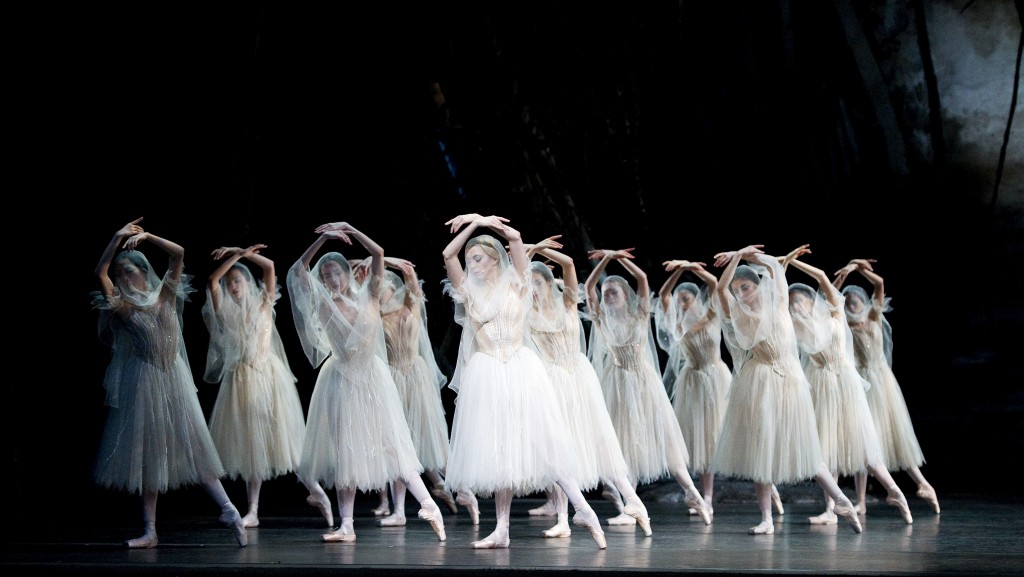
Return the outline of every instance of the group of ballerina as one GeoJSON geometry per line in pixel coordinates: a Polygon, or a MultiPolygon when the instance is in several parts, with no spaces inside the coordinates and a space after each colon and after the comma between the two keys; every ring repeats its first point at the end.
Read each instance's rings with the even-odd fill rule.
{"type": "Polygon", "coordinates": [[[569,503],[574,509],[573,524],[587,529],[599,548],[607,548],[602,523],[583,493],[598,489],[619,511],[609,525],[639,525],[645,536],[653,535],[651,520],[636,488],[671,477],[682,487],[688,512],[712,524],[715,475],[753,481],[761,518],[750,534],[774,534],[773,510],[784,513],[777,486],[814,479],[824,491],[826,510],[808,522],[834,525],[841,517],[858,533],[866,510],[867,474],[875,476],[906,523],[913,523],[908,501],[889,472],[906,471],[917,484],[917,494],[939,513],[936,493],[920,471],[924,458],[892,366],[885,286],[869,259],[853,259],[832,278],[801,259],[812,252],[806,244],[776,258],[755,245],[714,255],[718,279],[700,261],[666,260],[667,280],[655,296],[631,249],[589,251],[595,266],[582,284],[557,234],[529,244],[505,217],[462,214],[445,223],[454,235],[442,254],[447,275],[442,284],[462,333],[452,377],[440,371],[427,330],[425,295],[413,262],[385,255],[383,247],[346,221],[317,226],[315,240],[287,271],[286,285],[296,332],[317,377],[305,415],[275,321],[282,287],[264,245],[217,248],[211,255],[219,264],[207,280],[202,316],[210,335],[203,380],[220,385],[208,425],[196,391],[181,330],[183,304],[195,290],[183,270],[184,248],[143,228],[139,218],[116,230],[96,268],[101,290],[94,293],[100,336],[113,353],[104,378],[108,414],[94,470],[97,484],[142,496],[144,535],[124,543],[131,548],[157,547],[156,504],[160,493],[200,483],[221,509],[220,519],[242,547],[256,526],[262,482],[293,472],[329,528],[324,542],[355,542],[354,505],[357,492],[379,493],[379,526],[405,526],[405,496],[410,491],[439,541],[446,539],[441,503],[456,514],[461,504],[474,526],[480,523],[479,497],[494,499],[495,531],[471,544],[475,548],[507,548],[512,498],[544,493],[547,501],[528,514],[556,518],[546,538],[570,537],[569,503]],[[244,480],[249,508],[244,517],[226,494],[222,478],[244,480]],[[160,278],[140,248],[144,242],[166,252],[168,268],[160,278]],[[361,245],[367,255],[353,258],[323,247],[330,241],[361,245]],[[457,394],[450,430],[440,394],[445,385],[457,394]],[[839,476],[855,477],[856,504],[838,486],[839,476]],[[785,279],[791,267],[810,277],[818,288],[785,279]],[[873,295],[845,279],[856,271],[873,286],[873,295]],[[617,261],[634,282],[605,270],[617,261]],[[338,524],[326,488],[336,491],[338,524]],[[732,367],[722,358],[723,339],[732,367]],[[261,271],[256,281],[247,262],[261,271]],[[658,346],[668,357],[662,368],[658,346]]]}

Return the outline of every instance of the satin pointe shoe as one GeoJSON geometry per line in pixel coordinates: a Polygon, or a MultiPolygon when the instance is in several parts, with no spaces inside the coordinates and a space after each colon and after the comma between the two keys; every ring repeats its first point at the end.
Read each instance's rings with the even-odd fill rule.
{"type": "Polygon", "coordinates": [[[624,513],[634,518],[636,522],[641,528],[646,536],[652,536],[652,531],[649,517],[645,506],[641,503],[627,503],[624,508],[624,513]]]}
{"type": "Polygon", "coordinates": [[[479,525],[479,519],[480,513],[478,501],[475,495],[465,490],[462,490],[458,492],[456,499],[457,503],[467,508],[472,525],[479,525]]]}
{"type": "Polygon", "coordinates": [[[588,529],[597,544],[599,549],[606,549],[607,546],[604,532],[600,525],[600,520],[592,509],[588,511],[577,511],[573,518],[573,523],[578,526],[584,527],[588,529]]]}
{"type": "Polygon", "coordinates": [[[330,501],[326,494],[324,494],[319,498],[311,494],[307,496],[306,503],[318,509],[327,522],[327,527],[333,527],[333,514],[330,501]]]}
{"type": "Polygon", "coordinates": [[[231,529],[237,542],[240,547],[245,547],[247,544],[247,532],[243,522],[242,517],[234,505],[231,505],[229,510],[224,511],[219,518],[220,522],[231,529]]]}
{"type": "Polygon", "coordinates": [[[924,499],[932,508],[935,514],[940,514],[940,508],[936,493],[933,487],[929,485],[921,485],[916,493],[919,498],[924,499]]]}
{"type": "Polygon", "coordinates": [[[418,513],[418,517],[429,522],[439,541],[445,541],[446,537],[442,515],[439,507],[432,501],[428,500],[421,503],[421,508],[418,513]]]}
{"type": "Polygon", "coordinates": [[[344,518],[337,530],[321,535],[322,542],[353,542],[356,540],[356,536],[354,532],[353,518],[344,518]]]}
{"type": "Polygon", "coordinates": [[[834,508],[834,512],[837,516],[842,517],[847,521],[855,533],[862,533],[862,528],[857,513],[851,502],[848,501],[842,505],[837,504],[834,508]]]}
{"type": "Polygon", "coordinates": [[[432,496],[441,503],[448,507],[453,514],[458,512],[455,500],[449,491],[445,487],[443,483],[437,483],[429,490],[432,496]]]}

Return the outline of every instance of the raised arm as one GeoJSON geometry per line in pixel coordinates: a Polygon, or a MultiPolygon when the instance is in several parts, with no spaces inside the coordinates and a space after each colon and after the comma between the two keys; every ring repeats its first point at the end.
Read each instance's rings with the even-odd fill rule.
{"type": "Polygon", "coordinates": [[[114,283],[109,274],[109,269],[115,255],[122,244],[129,238],[144,231],[143,227],[138,224],[143,220],[143,216],[128,223],[115,232],[104,251],[95,269],[95,272],[101,285],[102,293],[107,296],[113,295],[114,291],[114,283]]]}
{"type": "MultiPolygon", "coordinates": [[[[385,267],[384,260],[384,250],[379,244],[347,222],[338,222],[328,223],[317,227],[316,232],[325,233],[329,232],[343,235],[350,239],[354,239],[362,245],[368,252],[371,258],[370,269],[371,275],[378,279],[382,278],[385,267]]],[[[371,293],[376,295],[375,282],[371,287],[371,293]]]]}
{"type": "Polygon", "coordinates": [[[244,249],[237,247],[222,247],[214,250],[211,254],[215,260],[222,260],[221,264],[211,274],[207,283],[214,310],[219,310],[220,300],[222,296],[220,281],[233,265],[243,258],[247,259],[260,267],[263,273],[262,277],[265,290],[272,301],[276,295],[276,274],[274,262],[259,253],[268,245],[262,244],[256,244],[244,249]]]}
{"type": "Polygon", "coordinates": [[[518,232],[504,224],[509,220],[498,216],[483,217],[476,213],[468,213],[453,218],[446,222],[452,233],[458,233],[445,248],[442,253],[449,282],[455,287],[460,287],[464,280],[464,272],[459,258],[459,254],[474,232],[482,225],[493,229],[509,241],[509,253],[513,263],[519,272],[524,272],[528,263],[521,237],[518,232]],[[512,234],[515,239],[509,238],[507,234],[512,234]]]}
{"type": "Polygon", "coordinates": [[[634,249],[626,249],[616,251],[616,259],[634,278],[637,282],[637,294],[638,298],[646,300],[650,298],[650,287],[647,275],[633,260],[634,256],[629,251],[634,249]]]}
{"type": "Polygon", "coordinates": [[[822,292],[830,304],[835,307],[840,305],[841,299],[841,292],[832,283],[827,274],[822,270],[799,260],[797,256],[789,260],[789,264],[813,278],[818,283],[818,287],[822,292]]]}
{"type": "Polygon", "coordinates": [[[419,297],[423,296],[418,277],[415,271],[415,266],[411,261],[404,259],[392,257],[385,257],[385,265],[398,270],[402,273],[403,280],[408,292],[412,296],[419,297]]]}
{"type": "Polygon", "coordinates": [[[671,273],[660,289],[658,295],[659,305],[663,311],[668,311],[671,304],[672,294],[674,288],[689,262],[685,260],[670,260],[663,263],[665,270],[671,273]]]}
{"type": "Polygon", "coordinates": [[[598,315],[600,306],[597,291],[597,284],[606,268],[608,263],[618,258],[617,253],[622,253],[627,258],[632,258],[630,251],[635,249],[631,248],[618,251],[599,249],[589,251],[588,256],[591,260],[598,260],[597,264],[591,272],[584,284],[587,299],[588,307],[593,315],[598,315]]]}
{"type": "Polygon", "coordinates": [[[130,237],[125,241],[124,248],[127,250],[136,250],[137,246],[143,241],[147,241],[164,251],[168,256],[168,277],[173,280],[179,279],[183,269],[184,248],[176,243],[148,232],[141,232],[130,237]]]}
{"type": "Polygon", "coordinates": [[[573,259],[567,255],[556,250],[564,246],[556,240],[562,235],[556,235],[543,240],[539,243],[528,247],[527,254],[538,254],[558,264],[561,269],[561,277],[565,288],[563,292],[563,300],[566,306],[577,307],[577,289],[578,279],[573,259]]]}

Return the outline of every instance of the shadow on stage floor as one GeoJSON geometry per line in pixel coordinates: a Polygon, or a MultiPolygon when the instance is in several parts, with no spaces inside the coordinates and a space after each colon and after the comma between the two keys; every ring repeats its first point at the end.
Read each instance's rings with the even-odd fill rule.
{"type": "MultiPolygon", "coordinates": [[[[838,575],[1003,576],[1024,574],[1024,541],[1019,530],[1024,502],[940,493],[941,515],[934,514],[925,502],[908,492],[915,523],[908,525],[872,491],[862,533],[857,534],[845,523],[813,527],[806,519],[822,510],[821,491],[812,483],[780,487],[786,513],[775,516],[775,535],[750,536],[747,530],[759,520],[750,484],[731,482],[717,484],[714,522],[709,526],[688,514],[677,485],[664,483],[643,487],[640,493],[651,514],[654,535],[646,538],[638,527],[605,526],[608,549],[599,550],[586,530],[575,526],[569,538],[548,539],[541,532],[555,523],[552,517],[530,517],[527,510],[544,502],[541,495],[514,500],[508,549],[474,550],[469,543],[490,533],[494,523],[493,501],[481,499],[481,524],[473,527],[465,510],[445,514],[447,540],[440,544],[428,524],[418,519],[410,497],[406,527],[377,528],[372,513],[376,497],[362,495],[356,500],[355,543],[322,543],[322,520],[310,506],[277,506],[261,512],[261,526],[250,530],[248,547],[238,547],[230,531],[217,524],[216,514],[185,515],[170,503],[162,503],[158,548],[127,551],[121,543],[141,533],[140,524],[81,518],[65,519],[59,527],[44,523],[6,538],[0,557],[5,574],[128,575],[319,575],[343,571],[348,575],[493,575],[570,572],[574,575],[752,575],[838,575]]],[[[604,520],[616,514],[612,505],[592,492],[587,497],[604,520]]]]}

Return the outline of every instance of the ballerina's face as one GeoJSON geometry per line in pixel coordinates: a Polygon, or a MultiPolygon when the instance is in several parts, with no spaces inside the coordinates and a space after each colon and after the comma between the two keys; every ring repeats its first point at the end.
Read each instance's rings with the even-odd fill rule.
{"type": "Polygon", "coordinates": [[[468,272],[474,277],[478,279],[485,279],[492,275],[497,269],[497,259],[489,254],[481,245],[474,245],[466,251],[466,260],[468,272]]]}
{"type": "Polygon", "coordinates": [[[125,293],[129,289],[140,292],[148,289],[148,281],[146,271],[127,256],[122,256],[115,261],[113,268],[113,278],[115,285],[125,293]]]}
{"type": "Polygon", "coordinates": [[[623,289],[618,283],[612,282],[602,284],[602,303],[605,307],[614,308],[622,308],[625,304],[625,293],[623,289]]]}
{"type": "Polygon", "coordinates": [[[846,294],[845,305],[846,311],[852,315],[859,315],[864,309],[865,305],[860,296],[854,293],[846,294]]]}
{"type": "Polygon", "coordinates": [[[241,301],[242,297],[248,289],[248,281],[243,273],[237,269],[231,268],[224,276],[224,285],[228,292],[237,303],[241,301]]]}
{"type": "Polygon", "coordinates": [[[694,295],[687,290],[680,290],[677,294],[676,299],[677,305],[681,311],[688,311],[695,301],[694,295]]]}
{"type": "Polygon", "coordinates": [[[546,299],[550,292],[551,288],[546,278],[538,273],[534,272],[531,273],[534,301],[538,302],[542,299],[546,299]]]}
{"type": "Polygon", "coordinates": [[[789,292],[790,306],[790,311],[792,315],[804,317],[808,317],[811,309],[811,301],[803,291],[795,290],[789,292]]]}
{"type": "Polygon", "coordinates": [[[328,261],[321,266],[320,272],[324,285],[333,293],[347,291],[349,284],[349,276],[339,263],[332,261],[328,261]]]}
{"type": "Polygon", "coordinates": [[[750,304],[756,302],[756,298],[758,293],[757,289],[758,285],[750,280],[743,278],[735,279],[730,283],[730,288],[734,296],[743,303],[750,304]]]}

